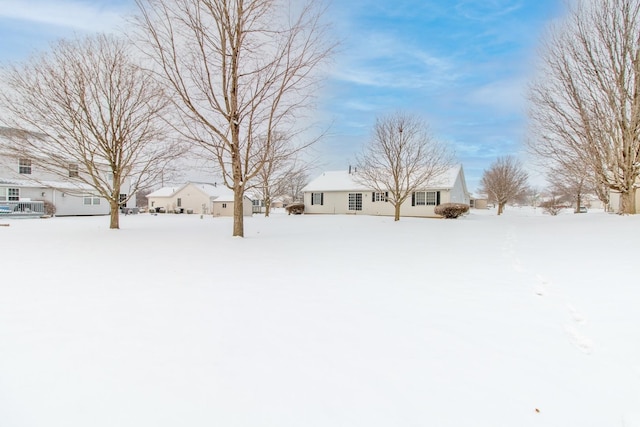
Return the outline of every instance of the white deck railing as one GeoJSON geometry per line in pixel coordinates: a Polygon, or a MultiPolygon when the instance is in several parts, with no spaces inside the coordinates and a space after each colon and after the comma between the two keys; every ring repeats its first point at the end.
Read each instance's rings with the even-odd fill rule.
{"type": "Polygon", "coordinates": [[[39,217],[45,214],[44,205],[43,201],[11,201],[7,202],[0,202],[0,216],[9,216],[13,217],[22,216],[22,217],[27,216],[39,217]]]}

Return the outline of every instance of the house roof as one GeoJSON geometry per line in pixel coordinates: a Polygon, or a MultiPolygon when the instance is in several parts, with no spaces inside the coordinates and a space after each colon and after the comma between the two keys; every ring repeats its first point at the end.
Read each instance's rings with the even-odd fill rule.
{"type": "Polygon", "coordinates": [[[164,187],[151,193],[146,196],[147,198],[158,197],[172,197],[187,187],[193,187],[199,190],[213,200],[220,202],[233,202],[234,198],[233,191],[222,184],[197,182],[186,182],[188,183],[178,186],[164,187]]]}
{"type": "Polygon", "coordinates": [[[195,182],[190,182],[191,185],[197,188],[203,192],[211,197],[216,197],[216,201],[221,197],[226,197],[230,195],[233,201],[233,192],[223,184],[218,184],[195,182]]]}
{"type": "MultiPolygon", "coordinates": [[[[327,171],[317,178],[313,180],[302,189],[303,192],[328,191],[364,191],[371,190],[371,187],[367,186],[356,181],[353,176],[358,172],[350,173],[347,171],[327,171]]],[[[453,187],[458,176],[461,172],[462,166],[458,164],[450,168],[441,176],[436,180],[422,189],[449,189],[453,187]]]]}
{"type": "Polygon", "coordinates": [[[146,195],[147,198],[152,197],[171,197],[180,187],[163,187],[146,195]]]}
{"type": "Polygon", "coordinates": [[[51,181],[45,180],[46,181],[23,180],[0,178],[0,185],[11,185],[26,188],[54,188],[59,190],[82,191],[95,191],[92,186],[85,183],[77,182],[51,181]]]}

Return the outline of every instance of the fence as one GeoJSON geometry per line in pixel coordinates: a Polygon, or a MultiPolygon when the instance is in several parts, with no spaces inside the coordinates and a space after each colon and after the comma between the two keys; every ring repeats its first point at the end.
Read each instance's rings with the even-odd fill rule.
{"type": "Polygon", "coordinates": [[[7,217],[39,217],[45,215],[44,202],[42,201],[13,201],[9,202],[0,202],[0,216],[7,217]]]}

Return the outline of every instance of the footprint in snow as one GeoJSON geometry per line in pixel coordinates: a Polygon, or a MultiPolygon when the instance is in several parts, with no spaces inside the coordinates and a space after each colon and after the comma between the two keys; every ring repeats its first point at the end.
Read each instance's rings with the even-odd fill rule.
{"type": "Polygon", "coordinates": [[[593,342],[589,338],[582,335],[571,325],[565,325],[565,332],[568,334],[569,342],[581,351],[586,354],[591,354],[593,346],[593,342]]]}
{"type": "Polygon", "coordinates": [[[567,308],[572,317],[576,322],[580,323],[584,323],[586,322],[586,318],[577,310],[570,304],[567,304],[567,308]]]}
{"type": "Polygon", "coordinates": [[[547,287],[550,283],[548,280],[543,277],[539,275],[535,275],[538,283],[534,288],[534,293],[539,296],[545,296],[547,293],[547,287]]]}

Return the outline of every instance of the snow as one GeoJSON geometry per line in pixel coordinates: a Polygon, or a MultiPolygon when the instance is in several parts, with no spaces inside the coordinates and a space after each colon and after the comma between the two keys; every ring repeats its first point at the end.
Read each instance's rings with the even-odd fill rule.
{"type": "Polygon", "coordinates": [[[300,215],[245,218],[245,239],[231,238],[231,218],[190,215],[123,215],[120,230],[108,230],[108,217],[56,218],[44,220],[1,219],[0,236],[3,272],[0,284],[0,425],[4,427],[279,426],[558,426],[640,426],[640,291],[637,243],[640,237],[640,217],[613,215],[590,210],[588,214],[551,216],[526,208],[509,208],[501,218],[493,211],[477,211],[457,220],[403,218],[399,223],[385,217],[300,215]]]}
{"type": "MultiPolygon", "coordinates": [[[[371,188],[355,180],[354,177],[357,171],[352,172],[348,170],[343,171],[328,171],[324,172],[319,176],[314,179],[301,190],[304,192],[338,191],[361,190],[371,190],[371,188]]],[[[426,188],[450,189],[454,186],[457,178],[463,166],[458,164],[448,169],[433,182],[429,184],[426,188]]]]}

